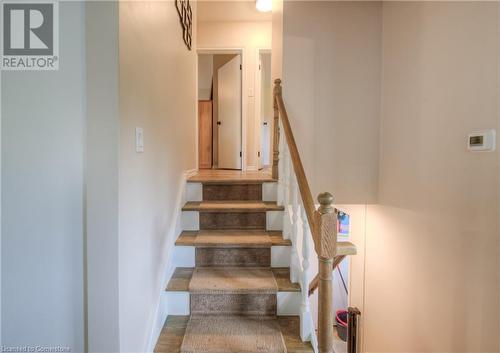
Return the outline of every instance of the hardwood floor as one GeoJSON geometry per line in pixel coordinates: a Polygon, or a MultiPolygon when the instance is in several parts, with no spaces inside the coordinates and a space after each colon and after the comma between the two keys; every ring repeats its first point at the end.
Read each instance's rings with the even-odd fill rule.
{"type": "Polygon", "coordinates": [[[269,181],[273,181],[270,169],[265,169],[258,171],[245,171],[245,172],[238,170],[209,169],[208,169],[198,170],[197,174],[189,178],[188,182],[201,182],[214,183],[218,182],[237,183],[245,182],[247,183],[269,181]]]}
{"type": "MultiPolygon", "coordinates": [[[[169,316],[163,328],[156,346],[155,349],[155,353],[179,353],[182,342],[185,332],[187,324],[189,320],[189,316],[169,316]]],[[[277,319],[284,338],[288,353],[309,353],[313,352],[311,344],[308,342],[302,342],[299,335],[300,321],[298,317],[294,316],[279,316],[277,319]]]]}

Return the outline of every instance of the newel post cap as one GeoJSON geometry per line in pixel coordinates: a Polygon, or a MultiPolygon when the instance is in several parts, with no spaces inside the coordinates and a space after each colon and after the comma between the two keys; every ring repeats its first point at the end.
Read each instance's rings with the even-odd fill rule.
{"type": "Polygon", "coordinates": [[[333,213],[334,209],[332,205],[334,201],[334,196],[327,192],[323,192],[325,193],[320,193],[318,196],[318,200],[320,204],[318,211],[323,214],[326,213],[333,213]]]}
{"type": "MultiPolygon", "coordinates": [[[[282,94],[281,79],[278,78],[274,80],[275,86],[274,84],[273,92],[275,96],[280,95],[282,94]]],[[[277,108],[277,103],[275,100],[275,108],[277,108]]]]}

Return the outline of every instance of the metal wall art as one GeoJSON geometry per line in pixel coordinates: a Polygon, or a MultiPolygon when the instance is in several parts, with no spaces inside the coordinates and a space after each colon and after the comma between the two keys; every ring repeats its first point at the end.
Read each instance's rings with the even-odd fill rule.
{"type": "Polygon", "coordinates": [[[192,40],[192,11],[189,0],[175,0],[175,4],[180,18],[180,22],[183,30],[183,39],[188,49],[191,50],[192,40]]]}

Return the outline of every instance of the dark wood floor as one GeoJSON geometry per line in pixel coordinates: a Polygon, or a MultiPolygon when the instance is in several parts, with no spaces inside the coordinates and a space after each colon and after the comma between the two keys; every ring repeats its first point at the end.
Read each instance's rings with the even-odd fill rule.
{"type": "MultiPolygon", "coordinates": [[[[189,316],[169,316],[163,328],[159,339],[155,348],[155,353],[179,353],[186,328],[189,318],[189,316]]],[[[284,338],[288,353],[309,353],[313,352],[312,345],[308,342],[301,342],[299,334],[300,324],[299,317],[295,316],[281,316],[277,318],[284,338]]]]}

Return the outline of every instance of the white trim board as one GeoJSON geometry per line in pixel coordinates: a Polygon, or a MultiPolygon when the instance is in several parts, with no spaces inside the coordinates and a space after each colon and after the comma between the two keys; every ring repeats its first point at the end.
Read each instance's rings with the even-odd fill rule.
{"type": "Polygon", "coordinates": [[[157,281],[157,286],[159,293],[158,301],[154,316],[153,317],[153,323],[147,347],[147,352],[151,353],[153,352],[165,322],[168,315],[168,297],[165,291],[166,286],[172,275],[173,271],[173,261],[175,245],[176,240],[181,231],[181,217],[182,207],[185,201],[185,186],[187,183],[187,179],[197,171],[193,169],[184,172],[179,181],[179,187],[175,202],[175,210],[170,221],[170,226],[166,235],[164,236],[168,239],[163,252],[165,254],[163,260],[165,270],[157,281]]]}

